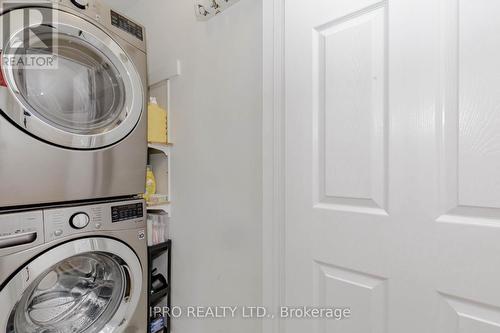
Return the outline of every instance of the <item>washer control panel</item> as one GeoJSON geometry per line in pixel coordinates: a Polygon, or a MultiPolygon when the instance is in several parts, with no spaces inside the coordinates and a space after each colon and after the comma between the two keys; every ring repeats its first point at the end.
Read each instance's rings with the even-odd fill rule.
{"type": "Polygon", "coordinates": [[[70,225],[75,229],[82,229],[88,226],[90,222],[90,220],[89,216],[85,213],[75,213],[70,219],[70,225]]]}
{"type": "Polygon", "coordinates": [[[100,204],[84,206],[49,209],[43,211],[45,238],[46,242],[85,232],[123,230],[130,229],[145,228],[146,207],[143,200],[138,200],[104,203],[100,204]]]}
{"type": "Polygon", "coordinates": [[[71,1],[76,7],[80,9],[85,10],[89,4],[89,1],[87,0],[71,0],[71,1]]]}
{"type": "Polygon", "coordinates": [[[112,212],[112,223],[117,223],[130,220],[142,218],[144,215],[144,208],[142,203],[134,203],[132,204],[128,204],[124,205],[114,206],[111,208],[112,212]]]}

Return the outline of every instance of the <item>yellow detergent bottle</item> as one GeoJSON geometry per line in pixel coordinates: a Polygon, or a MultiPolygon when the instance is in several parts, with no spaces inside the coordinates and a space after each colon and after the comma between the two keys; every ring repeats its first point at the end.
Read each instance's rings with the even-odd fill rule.
{"type": "Polygon", "coordinates": [[[146,191],[144,195],[144,199],[149,202],[150,197],[156,193],[156,182],[154,174],[152,170],[151,166],[147,166],[146,185],[146,191]]]}
{"type": "Polygon", "coordinates": [[[159,106],[156,99],[152,97],[148,106],[148,142],[165,144],[168,143],[168,124],[167,111],[159,106]]]}

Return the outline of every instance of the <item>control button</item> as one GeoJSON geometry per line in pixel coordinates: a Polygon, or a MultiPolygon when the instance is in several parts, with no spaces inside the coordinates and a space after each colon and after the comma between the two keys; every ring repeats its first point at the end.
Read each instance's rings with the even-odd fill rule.
{"type": "Polygon", "coordinates": [[[89,1],[87,0],[71,0],[72,3],[78,8],[84,10],[86,9],[89,3],[89,1]]]}
{"type": "Polygon", "coordinates": [[[58,229],[54,231],[54,236],[58,237],[62,236],[63,232],[63,230],[59,229],[58,229]]]}
{"type": "Polygon", "coordinates": [[[69,221],[71,226],[76,229],[82,229],[88,226],[90,222],[90,219],[88,215],[84,213],[77,213],[72,216],[69,221]]]}
{"type": "Polygon", "coordinates": [[[96,223],[95,226],[96,229],[101,229],[102,226],[101,223],[96,223]]]}

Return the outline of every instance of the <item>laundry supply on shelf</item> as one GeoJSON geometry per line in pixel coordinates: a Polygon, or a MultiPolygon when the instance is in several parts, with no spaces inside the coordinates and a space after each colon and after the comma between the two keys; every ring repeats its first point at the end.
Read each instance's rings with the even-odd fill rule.
{"type": "Polygon", "coordinates": [[[158,105],[157,99],[151,96],[148,106],[148,142],[154,143],[167,144],[168,142],[168,116],[167,111],[158,105]]]}
{"type": "Polygon", "coordinates": [[[166,242],[170,238],[169,231],[169,214],[161,210],[152,210],[148,212],[147,223],[148,241],[148,245],[151,246],[159,244],[166,242]]]}

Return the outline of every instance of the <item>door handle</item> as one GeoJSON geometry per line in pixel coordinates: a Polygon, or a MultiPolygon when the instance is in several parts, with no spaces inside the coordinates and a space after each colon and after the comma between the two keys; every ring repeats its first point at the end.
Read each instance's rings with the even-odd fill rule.
{"type": "Polygon", "coordinates": [[[125,280],[126,285],[124,297],[124,300],[127,304],[130,300],[130,298],[133,286],[132,285],[132,281],[130,268],[126,265],[121,265],[124,271],[125,275],[125,280]]]}

